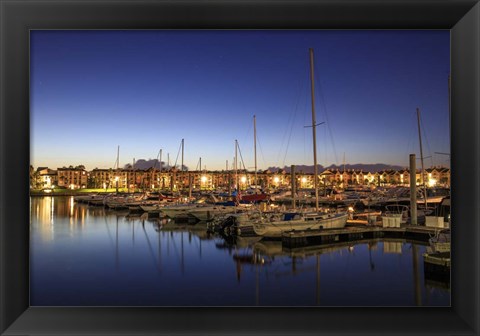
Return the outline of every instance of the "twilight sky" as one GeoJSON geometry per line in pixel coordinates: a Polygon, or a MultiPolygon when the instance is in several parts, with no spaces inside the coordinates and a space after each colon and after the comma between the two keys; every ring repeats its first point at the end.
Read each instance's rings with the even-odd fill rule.
{"type": "Polygon", "coordinates": [[[311,124],[311,103],[308,48],[313,48],[315,53],[316,120],[325,124],[317,127],[318,164],[343,164],[344,153],[346,163],[381,163],[408,166],[410,152],[419,155],[416,107],[421,110],[424,156],[426,165],[448,165],[448,157],[434,152],[450,153],[448,103],[448,77],[450,69],[450,36],[448,30],[426,31],[184,31],[149,31],[32,31],[31,36],[31,163],[34,167],[45,166],[52,168],[83,164],[88,169],[114,167],[119,144],[121,166],[138,159],[155,159],[162,148],[162,160],[175,164],[182,137],[185,141],[184,163],[191,171],[195,169],[201,156],[203,166],[210,170],[225,168],[227,159],[230,167],[235,154],[234,141],[238,140],[243,160],[248,170],[254,167],[253,137],[253,114],[257,120],[257,165],[260,170],[275,166],[313,164],[312,130],[303,126],[311,124]]]}

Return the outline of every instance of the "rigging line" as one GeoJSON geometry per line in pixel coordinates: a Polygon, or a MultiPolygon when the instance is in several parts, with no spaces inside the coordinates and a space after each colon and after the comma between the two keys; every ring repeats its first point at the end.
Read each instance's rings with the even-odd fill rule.
{"type": "MultiPolygon", "coordinates": [[[[197,166],[196,164],[195,170],[198,171],[199,169],[198,170],[200,163],[200,158],[198,162],[197,160],[197,166]]],[[[201,172],[201,168],[200,166],[200,170],[201,172]]]]}
{"type": "Polygon", "coordinates": [[[117,157],[116,157],[114,165],[113,164],[114,169],[118,169],[118,154],[117,157]]]}
{"type": "Polygon", "coordinates": [[[247,133],[245,134],[243,140],[242,138],[242,143],[248,143],[247,140],[248,139],[250,139],[250,133],[253,127],[252,123],[249,123],[249,127],[247,133]]]}
{"type": "MultiPolygon", "coordinates": [[[[307,139],[307,128],[304,127],[303,130],[304,140],[303,138],[304,144],[304,154],[303,161],[304,165],[307,165],[307,139]]],[[[305,94],[305,98],[304,103],[303,110],[306,111],[307,109],[308,100],[308,96],[309,95],[305,94]]],[[[304,125],[307,125],[309,119],[307,119],[307,113],[305,112],[304,115],[304,125]]],[[[310,119],[311,117],[311,112],[310,114],[310,119]]]]}
{"type": "MultiPolygon", "coordinates": [[[[177,156],[175,162],[174,167],[176,167],[179,155],[181,150],[182,144],[180,143],[179,149],[177,153],[177,156]]],[[[181,169],[184,167],[179,168],[181,169]]]]}
{"type": "Polygon", "coordinates": [[[431,153],[431,149],[429,143],[425,128],[425,126],[422,119],[422,116],[420,116],[420,125],[423,132],[426,143],[427,144],[428,154],[430,157],[432,167],[433,165],[433,157],[431,153]]]}
{"type": "Polygon", "coordinates": [[[262,147],[260,141],[259,137],[257,135],[257,143],[260,149],[261,157],[262,155],[263,166],[265,167],[267,166],[266,161],[264,156],[262,147]]]}
{"type": "Polygon", "coordinates": [[[410,114],[411,118],[409,125],[411,125],[411,127],[408,127],[410,131],[407,138],[407,144],[405,153],[404,158],[408,158],[410,153],[416,153],[414,147],[413,140],[411,139],[415,139],[414,134],[415,129],[413,126],[416,122],[416,118],[415,113],[411,113],[413,114],[410,114]]]}
{"type": "MultiPolygon", "coordinates": [[[[181,258],[180,254],[177,248],[175,236],[176,238],[177,234],[169,236],[173,239],[171,239],[174,250],[174,252],[179,259],[181,258]]],[[[171,241],[170,240],[168,236],[167,237],[167,242],[171,241]]],[[[172,233],[173,233],[173,231],[169,231],[172,233]]]]}
{"type": "Polygon", "coordinates": [[[146,226],[143,226],[143,230],[147,241],[148,248],[150,252],[152,259],[154,262],[155,268],[159,271],[157,272],[161,273],[161,270],[156,259],[154,252],[147,233],[145,227],[146,226]]]}
{"type": "Polygon", "coordinates": [[[244,171],[246,171],[246,169],[243,159],[241,152],[240,147],[238,144],[238,143],[237,141],[237,146],[241,161],[241,162],[243,166],[244,171]]]}
{"type": "Polygon", "coordinates": [[[300,95],[299,95],[296,102],[291,126],[285,151],[284,159],[283,160],[282,167],[285,167],[286,156],[287,156],[288,151],[292,133],[293,132],[294,124],[295,124],[294,122],[296,118],[298,111],[299,104],[300,100],[300,95]]]}
{"type": "Polygon", "coordinates": [[[322,104],[324,109],[325,119],[326,124],[330,135],[330,139],[332,143],[332,146],[335,158],[335,162],[338,166],[339,162],[334,139],[332,130],[330,126],[330,123],[327,110],[325,98],[323,92],[322,85],[318,77],[318,71],[316,71],[315,74],[316,79],[318,84],[316,86],[320,94],[322,104]]]}
{"type": "Polygon", "coordinates": [[[280,160],[281,154],[284,147],[285,140],[288,132],[289,127],[292,117],[291,113],[288,117],[287,121],[285,124],[285,129],[278,151],[276,162],[278,163],[280,160]]]}
{"type": "Polygon", "coordinates": [[[324,161],[324,165],[325,167],[328,166],[328,149],[327,134],[327,130],[328,124],[324,129],[324,140],[325,138],[324,145],[324,157],[325,157],[324,161]]]}
{"type": "Polygon", "coordinates": [[[156,161],[154,163],[153,168],[155,171],[157,164],[158,162],[159,164],[159,158],[161,149],[160,149],[157,154],[156,161]]]}
{"type": "MultiPolygon", "coordinates": [[[[294,121],[294,115],[290,114],[287,121],[285,130],[279,150],[276,161],[279,163],[284,143],[285,143],[285,139],[287,135],[289,128],[290,121],[292,123],[292,127],[293,127],[294,121]]],[[[298,105],[298,101],[300,98],[303,91],[303,88],[306,81],[302,79],[299,79],[297,86],[297,93],[296,98],[297,96],[297,102],[294,101],[292,105],[292,110],[295,105],[298,105]]]]}
{"type": "Polygon", "coordinates": [[[285,124],[285,130],[283,134],[283,135],[278,151],[276,162],[278,163],[280,160],[281,155],[282,151],[285,141],[286,135],[288,131],[289,126],[292,115],[290,114],[288,117],[287,121],[285,124]]]}
{"type": "Polygon", "coordinates": [[[105,227],[106,225],[108,235],[110,239],[110,241],[112,245],[113,248],[115,244],[112,237],[109,226],[107,222],[107,218],[108,217],[104,216],[105,222],[105,227]]]}

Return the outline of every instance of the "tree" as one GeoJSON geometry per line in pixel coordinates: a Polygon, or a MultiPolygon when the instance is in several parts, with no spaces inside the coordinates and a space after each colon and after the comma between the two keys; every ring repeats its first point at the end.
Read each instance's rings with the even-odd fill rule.
{"type": "Polygon", "coordinates": [[[33,166],[31,164],[30,166],[30,170],[29,174],[30,180],[30,187],[33,189],[37,189],[41,188],[41,184],[39,172],[35,170],[33,166]]]}
{"type": "Polygon", "coordinates": [[[89,176],[87,179],[87,188],[98,188],[96,181],[96,178],[92,176],[89,176]]]}

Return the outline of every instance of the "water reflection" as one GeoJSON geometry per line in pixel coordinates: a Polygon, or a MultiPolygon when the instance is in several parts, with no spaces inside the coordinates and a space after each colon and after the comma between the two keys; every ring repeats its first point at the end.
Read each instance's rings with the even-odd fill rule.
{"type": "Polygon", "coordinates": [[[400,240],[375,240],[296,248],[285,248],[280,241],[265,241],[257,237],[223,237],[209,233],[207,223],[192,224],[140,217],[75,203],[71,197],[40,197],[31,199],[31,305],[57,305],[196,306],[379,306],[449,306],[451,289],[440,281],[424,278],[422,254],[426,246],[400,240]]]}

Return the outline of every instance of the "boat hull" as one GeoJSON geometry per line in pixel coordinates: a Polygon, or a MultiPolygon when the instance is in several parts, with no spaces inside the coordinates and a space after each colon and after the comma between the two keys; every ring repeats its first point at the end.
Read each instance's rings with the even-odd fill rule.
{"type": "Polygon", "coordinates": [[[193,216],[196,218],[201,221],[210,221],[214,219],[219,216],[224,215],[231,213],[233,213],[236,211],[235,207],[209,207],[204,209],[200,208],[193,210],[189,211],[188,214],[193,216]]]}
{"type": "Polygon", "coordinates": [[[285,232],[324,229],[335,229],[344,228],[348,217],[348,213],[340,213],[338,214],[325,214],[319,217],[322,218],[309,218],[309,216],[305,216],[299,219],[258,223],[253,224],[253,228],[256,234],[264,237],[275,238],[280,238],[285,232]]]}

